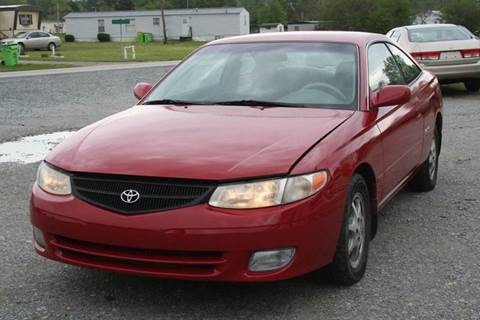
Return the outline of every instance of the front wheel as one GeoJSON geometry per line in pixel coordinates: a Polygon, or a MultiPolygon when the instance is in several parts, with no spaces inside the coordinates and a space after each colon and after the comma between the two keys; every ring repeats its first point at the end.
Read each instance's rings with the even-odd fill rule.
{"type": "Polygon", "coordinates": [[[48,48],[49,51],[52,51],[56,49],[56,44],[52,42],[53,43],[49,43],[48,48]]]}
{"type": "MultiPolygon", "coordinates": [[[[344,211],[344,216],[336,251],[334,261],[326,268],[327,274],[334,283],[340,285],[351,285],[361,280],[364,274],[366,269],[371,228],[371,213],[370,196],[367,184],[362,176],[354,173],[348,191],[347,202],[344,211]]],[[[322,276],[326,274],[322,272],[322,276]]]]}
{"type": "Polygon", "coordinates": [[[25,52],[25,45],[23,43],[19,43],[18,45],[19,47],[20,54],[24,54],[25,52]]]}
{"type": "Polygon", "coordinates": [[[467,91],[472,92],[478,92],[480,89],[480,79],[469,79],[471,80],[467,80],[464,82],[465,88],[466,86],[467,91]]]}

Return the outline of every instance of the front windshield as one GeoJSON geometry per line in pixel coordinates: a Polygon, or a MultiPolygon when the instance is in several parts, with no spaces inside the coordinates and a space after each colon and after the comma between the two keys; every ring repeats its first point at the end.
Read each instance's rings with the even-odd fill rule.
{"type": "Polygon", "coordinates": [[[14,37],[17,38],[23,38],[28,34],[25,32],[21,32],[19,33],[14,37]]]}
{"type": "Polygon", "coordinates": [[[314,107],[356,109],[357,103],[357,49],[353,44],[286,42],[282,43],[257,43],[212,45],[201,49],[177,68],[153,90],[144,103],[155,103],[155,101],[181,101],[192,104],[225,104],[244,101],[259,101],[294,107],[314,107]]]}

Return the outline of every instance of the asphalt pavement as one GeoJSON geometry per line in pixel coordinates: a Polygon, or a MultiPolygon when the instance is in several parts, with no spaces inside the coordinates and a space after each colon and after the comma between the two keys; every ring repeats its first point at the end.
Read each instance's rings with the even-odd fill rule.
{"type": "MultiPolygon", "coordinates": [[[[440,161],[438,186],[433,192],[420,194],[403,191],[381,211],[378,234],[371,245],[368,268],[364,279],[353,287],[341,288],[325,283],[316,283],[308,276],[276,283],[242,284],[178,281],[130,276],[83,269],[46,260],[35,254],[32,245],[28,208],[29,193],[38,164],[0,163],[0,319],[205,319],[210,318],[247,319],[480,319],[480,94],[470,94],[459,89],[445,88],[444,143],[440,161]]],[[[132,89],[136,81],[156,81],[167,68],[151,68],[0,79],[0,143],[27,135],[77,129],[110,114],[123,110],[134,104],[132,89]]]]}

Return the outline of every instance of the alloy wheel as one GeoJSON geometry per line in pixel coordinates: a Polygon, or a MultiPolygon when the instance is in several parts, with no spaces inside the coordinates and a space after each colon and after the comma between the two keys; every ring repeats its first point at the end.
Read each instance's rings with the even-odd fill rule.
{"type": "Polygon", "coordinates": [[[356,193],[353,197],[351,204],[351,213],[348,220],[348,234],[347,241],[349,261],[352,268],[356,268],[360,265],[365,245],[365,206],[363,197],[361,193],[356,193]]]}
{"type": "Polygon", "coordinates": [[[436,140],[434,136],[430,149],[428,159],[428,170],[430,179],[433,181],[435,177],[437,164],[437,155],[436,140]]]}

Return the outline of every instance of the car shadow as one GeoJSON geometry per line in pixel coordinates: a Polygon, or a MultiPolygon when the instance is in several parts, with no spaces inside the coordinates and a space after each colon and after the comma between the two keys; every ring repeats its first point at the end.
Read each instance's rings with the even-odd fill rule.
{"type": "Polygon", "coordinates": [[[462,83],[459,83],[455,84],[441,85],[442,94],[446,97],[464,97],[479,96],[479,93],[468,92],[462,83]]]}
{"type": "Polygon", "coordinates": [[[133,276],[69,267],[64,275],[70,280],[61,283],[70,283],[66,289],[70,298],[79,301],[83,304],[96,305],[104,308],[108,306],[120,309],[124,315],[140,310],[155,314],[160,317],[174,314],[181,318],[189,317],[198,318],[213,317],[211,318],[251,313],[254,318],[262,319],[286,313],[293,303],[310,300],[314,296],[334,296],[348,288],[331,285],[326,277],[324,281],[316,282],[311,275],[307,275],[293,279],[278,282],[256,283],[233,283],[173,280],[133,276]],[[72,278],[76,288],[72,291],[72,278]]]}

